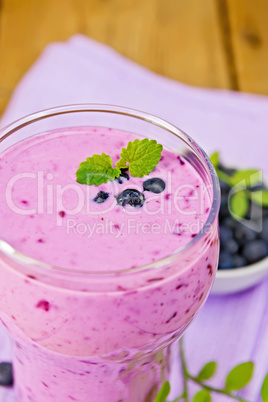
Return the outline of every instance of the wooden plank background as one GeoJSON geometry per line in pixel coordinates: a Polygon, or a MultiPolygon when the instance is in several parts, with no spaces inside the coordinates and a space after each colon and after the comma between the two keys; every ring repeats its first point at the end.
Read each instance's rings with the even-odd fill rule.
{"type": "Polygon", "coordinates": [[[268,0],[262,0],[49,0],[0,0],[0,114],[2,113],[16,84],[49,42],[66,40],[74,33],[82,33],[111,46],[127,57],[159,73],[180,81],[197,86],[232,89],[268,95],[268,0]]]}

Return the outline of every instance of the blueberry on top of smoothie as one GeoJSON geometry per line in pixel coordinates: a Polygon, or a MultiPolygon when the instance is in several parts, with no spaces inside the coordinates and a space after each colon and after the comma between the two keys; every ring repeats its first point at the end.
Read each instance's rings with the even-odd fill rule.
{"type": "Polygon", "coordinates": [[[0,385],[3,386],[12,386],[13,384],[13,371],[11,363],[3,362],[1,363],[0,364],[0,385]]]}
{"type": "Polygon", "coordinates": [[[145,191],[149,191],[155,193],[160,193],[165,190],[166,185],[164,181],[160,178],[152,178],[147,180],[143,183],[144,192],[145,191]]]}
{"type": "Polygon", "coordinates": [[[145,199],[144,195],[139,191],[135,189],[127,189],[122,192],[116,197],[117,203],[122,206],[124,206],[127,204],[128,204],[133,207],[142,207],[144,203],[145,199]]]}
{"type": "Polygon", "coordinates": [[[119,184],[122,184],[123,183],[123,179],[129,180],[129,174],[126,173],[128,169],[121,169],[121,172],[119,177],[115,179],[117,180],[119,184]]]}
{"type": "Polygon", "coordinates": [[[97,195],[93,200],[95,200],[93,201],[97,203],[101,203],[105,202],[109,197],[109,194],[103,191],[100,191],[97,195]]]}

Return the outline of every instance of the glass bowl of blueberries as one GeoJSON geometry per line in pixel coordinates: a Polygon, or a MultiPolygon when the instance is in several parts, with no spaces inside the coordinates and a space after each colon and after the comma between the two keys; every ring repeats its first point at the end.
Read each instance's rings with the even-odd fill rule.
{"type": "Polygon", "coordinates": [[[252,169],[241,169],[228,167],[222,163],[218,152],[211,154],[211,160],[216,170],[220,180],[221,192],[221,205],[219,215],[220,239],[220,253],[218,270],[212,290],[213,294],[222,294],[233,293],[245,290],[255,285],[265,279],[268,274],[268,187],[263,176],[262,170],[252,169]]]}

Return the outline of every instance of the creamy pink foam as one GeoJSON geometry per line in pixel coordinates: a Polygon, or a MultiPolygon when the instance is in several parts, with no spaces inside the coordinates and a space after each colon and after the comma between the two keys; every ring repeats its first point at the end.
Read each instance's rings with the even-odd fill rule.
{"type": "Polygon", "coordinates": [[[76,183],[76,172],[80,163],[93,154],[105,152],[111,156],[114,164],[119,159],[120,149],[138,137],[132,134],[103,128],[92,128],[46,134],[20,143],[6,151],[1,157],[0,167],[4,173],[0,177],[0,218],[3,229],[0,236],[21,252],[44,262],[68,268],[92,270],[119,270],[147,264],[166,257],[191,240],[203,225],[208,216],[210,203],[200,177],[189,163],[164,148],[161,161],[150,175],[142,178],[132,177],[121,184],[116,181],[98,186],[87,186],[76,183]],[[148,191],[144,192],[146,200],[143,207],[119,206],[115,197],[126,188],[135,188],[143,193],[143,182],[150,177],[159,177],[165,181],[166,187],[162,193],[156,194],[148,191]],[[100,190],[109,193],[109,197],[103,204],[96,204],[93,200],[100,190]],[[9,181],[9,186],[6,192],[6,186],[9,181]]]}

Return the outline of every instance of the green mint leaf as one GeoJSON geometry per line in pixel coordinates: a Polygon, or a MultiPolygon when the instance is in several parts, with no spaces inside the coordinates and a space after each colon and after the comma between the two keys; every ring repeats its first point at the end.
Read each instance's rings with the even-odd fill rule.
{"type": "Polygon", "coordinates": [[[249,207],[249,200],[248,200],[246,191],[238,191],[231,196],[230,201],[230,211],[232,215],[236,218],[241,219],[245,217],[248,211],[249,207]]]}
{"type": "Polygon", "coordinates": [[[252,377],[254,369],[254,364],[251,362],[245,362],[234,367],[229,373],[226,378],[225,386],[227,391],[236,391],[241,389],[245,387],[250,381],[252,377]]]}
{"type": "Polygon", "coordinates": [[[220,157],[219,156],[219,152],[214,152],[214,153],[210,155],[210,159],[212,163],[215,168],[218,168],[219,164],[220,157]]]}
{"type": "Polygon", "coordinates": [[[215,374],[217,367],[217,363],[213,361],[211,362],[209,362],[203,366],[203,367],[200,371],[197,377],[199,378],[197,379],[201,381],[210,379],[215,374]]]}
{"type": "Polygon", "coordinates": [[[193,402],[210,402],[212,401],[211,396],[209,391],[205,389],[199,391],[194,395],[193,400],[193,402]]]}
{"type": "Polygon", "coordinates": [[[127,148],[123,148],[121,154],[121,159],[115,164],[119,168],[129,168],[130,175],[136,177],[142,177],[149,174],[155,167],[159,162],[163,148],[163,146],[159,144],[154,140],[150,140],[146,138],[142,140],[137,139],[132,142],[128,142],[127,148]]]}
{"type": "Polygon", "coordinates": [[[87,158],[84,162],[81,163],[79,168],[76,173],[77,178],[77,182],[81,184],[94,185],[99,185],[103,183],[107,183],[109,180],[113,181],[117,176],[118,178],[121,172],[118,167],[114,168],[112,166],[112,161],[110,156],[104,153],[100,154],[102,155],[95,154],[91,157],[87,158]]]}
{"type": "Polygon", "coordinates": [[[251,200],[256,204],[262,206],[268,207],[268,191],[266,190],[261,190],[259,191],[255,191],[250,193],[251,197],[251,200]]]}
{"type": "Polygon", "coordinates": [[[165,402],[170,392],[170,383],[167,381],[166,381],[161,388],[154,400],[154,402],[165,402]]]}
{"type": "Polygon", "coordinates": [[[264,402],[268,402],[268,373],[264,379],[262,386],[261,393],[262,401],[264,402]]]}
{"type": "Polygon", "coordinates": [[[254,169],[249,169],[245,170],[237,170],[230,178],[232,186],[238,185],[241,184],[241,186],[245,187],[250,187],[256,184],[261,182],[262,176],[261,171],[254,169]]]}

